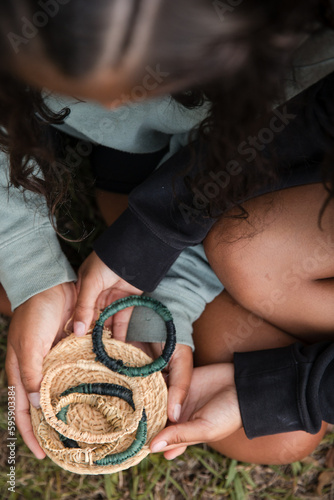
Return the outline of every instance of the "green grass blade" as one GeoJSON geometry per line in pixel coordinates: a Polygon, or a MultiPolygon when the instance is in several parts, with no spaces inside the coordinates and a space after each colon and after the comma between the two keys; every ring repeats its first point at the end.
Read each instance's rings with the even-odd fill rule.
{"type": "Polygon", "coordinates": [[[226,479],[226,483],[225,486],[228,487],[233,481],[237,473],[236,464],[237,466],[237,461],[232,459],[229,467],[228,472],[226,479]]]}

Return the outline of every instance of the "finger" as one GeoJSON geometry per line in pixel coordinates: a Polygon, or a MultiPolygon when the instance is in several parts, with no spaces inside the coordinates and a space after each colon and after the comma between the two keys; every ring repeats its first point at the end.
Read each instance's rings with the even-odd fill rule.
{"type": "MultiPolygon", "coordinates": [[[[62,286],[64,293],[65,298],[64,307],[64,312],[60,320],[59,330],[52,347],[60,340],[68,335],[73,332],[73,313],[77,299],[77,293],[76,284],[72,282],[64,283],[62,286]]],[[[58,315],[59,317],[59,310],[58,315]]]]}
{"type": "Polygon", "coordinates": [[[34,434],[31,421],[31,417],[29,409],[29,402],[26,396],[24,389],[20,388],[16,384],[16,389],[17,397],[18,401],[16,409],[16,421],[17,427],[19,431],[22,436],[25,443],[35,456],[39,459],[43,459],[46,455],[44,451],[40,446],[34,434]]]}
{"type": "Polygon", "coordinates": [[[143,342],[135,341],[128,341],[127,344],[131,345],[139,349],[149,356],[149,357],[153,358],[154,356],[151,349],[151,345],[152,344],[143,342]]]}
{"type": "Polygon", "coordinates": [[[126,339],[129,322],[133,311],[133,307],[122,310],[117,313],[113,318],[112,326],[113,338],[125,342],[126,339]]]}
{"type": "Polygon", "coordinates": [[[100,292],[94,285],[92,281],[94,281],[87,278],[84,280],[82,280],[78,296],[74,314],[73,323],[73,328],[75,335],[79,336],[83,336],[85,335],[93,320],[95,312],[95,305],[100,292]]]}
{"type": "Polygon", "coordinates": [[[166,451],[164,454],[164,458],[168,460],[172,460],[183,454],[186,451],[187,447],[185,446],[181,446],[183,447],[174,448],[176,449],[166,451]]]}
{"type": "Polygon", "coordinates": [[[160,451],[165,451],[180,447],[181,446],[187,446],[200,443],[204,443],[216,440],[216,434],[219,433],[219,429],[215,429],[204,420],[195,416],[193,420],[179,424],[175,424],[165,428],[153,439],[150,445],[150,448],[153,453],[160,451]]]}
{"type": "MultiPolygon", "coordinates": [[[[112,322],[111,326],[113,338],[125,342],[126,340],[127,332],[130,319],[134,308],[133,307],[129,307],[122,310],[117,313],[111,318],[112,322]]],[[[108,305],[114,302],[114,301],[128,297],[129,295],[133,295],[133,292],[128,290],[122,290],[118,288],[114,288],[109,291],[109,293],[107,297],[108,305]]]]}
{"type": "MultiPolygon", "coordinates": [[[[23,342],[17,353],[20,361],[18,364],[18,370],[20,374],[20,379],[25,390],[33,406],[39,407],[39,393],[41,382],[43,377],[42,373],[43,359],[44,359],[42,350],[36,348],[36,343],[29,342],[23,342]]],[[[11,361],[9,359],[9,367],[11,361]]],[[[15,366],[13,370],[17,370],[15,366]]]]}
{"type": "Polygon", "coordinates": [[[169,366],[169,376],[168,383],[169,387],[168,392],[168,418],[173,422],[179,421],[182,410],[182,406],[188,394],[193,370],[193,357],[191,348],[188,346],[178,344],[169,366]]]}
{"type": "Polygon", "coordinates": [[[210,441],[214,441],[212,429],[207,427],[202,419],[196,418],[194,420],[180,424],[172,425],[167,427],[156,436],[152,441],[150,445],[150,448],[153,453],[158,452],[165,451],[183,446],[186,446],[210,441]]]}
{"type": "Polygon", "coordinates": [[[102,311],[108,306],[111,304],[112,300],[110,300],[110,289],[106,289],[101,292],[98,297],[95,305],[96,309],[102,311]]]}
{"type": "MultiPolygon", "coordinates": [[[[8,348],[13,349],[14,357],[8,359],[9,369],[11,371],[10,360],[16,358],[18,365],[18,370],[20,374],[20,380],[32,404],[37,408],[39,404],[39,392],[42,379],[42,368],[45,355],[47,354],[58,335],[60,324],[62,324],[62,314],[66,300],[64,302],[64,294],[58,286],[57,289],[53,289],[45,291],[42,300],[38,295],[20,306],[15,312],[10,327],[8,337],[8,348]]],[[[73,292],[73,286],[69,284],[69,290],[73,292]]]]}
{"type": "Polygon", "coordinates": [[[29,408],[29,403],[24,388],[20,379],[20,374],[16,356],[11,346],[9,345],[7,350],[6,365],[6,369],[9,386],[15,386],[15,413],[16,425],[25,442],[28,447],[38,459],[43,459],[46,455],[42,448],[40,446],[33,432],[29,408]]]}
{"type": "Polygon", "coordinates": [[[79,272],[77,280],[75,284],[77,294],[79,294],[81,288],[82,278],[80,273],[79,272]]]}

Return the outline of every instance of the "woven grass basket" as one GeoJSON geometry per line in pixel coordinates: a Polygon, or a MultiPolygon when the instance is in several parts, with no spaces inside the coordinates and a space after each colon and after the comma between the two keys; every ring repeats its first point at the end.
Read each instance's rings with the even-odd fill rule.
{"type": "Polygon", "coordinates": [[[109,474],[123,470],[137,464],[149,454],[149,444],[156,434],[165,427],[167,419],[167,388],[161,372],[168,362],[175,347],[175,330],[171,315],[167,308],[155,300],[145,297],[132,296],[117,301],[103,311],[94,328],[93,333],[80,338],[71,335],[58,343],[45,358],[41,388],[40,410],[30,406],[33,430],[40,445],[48,456],[63,469],[80,474],[109,474]],[[103,328],[106,319],[120,310],[133,305],[151,307],[165,320],[167,329],[167,339],[162,355],[154,361],[138,348],[110,338],[110,331],[103,328]]]}

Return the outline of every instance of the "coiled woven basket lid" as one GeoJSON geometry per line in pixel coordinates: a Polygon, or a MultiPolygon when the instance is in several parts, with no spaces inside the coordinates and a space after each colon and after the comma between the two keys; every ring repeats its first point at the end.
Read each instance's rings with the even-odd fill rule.
{"type": "Polygon", "coordinates": [[[175,331],[172,318],[167,308],[155,300],[145,297],[133,296],[117,301],[103,311],[91,335],[79,338],[71,335],[58,343],[49,353],[44,360],[41,390],[40,410],[30,406],[31,416],[34,433],[40,445],[48,456],[63,469],[80,474],[109,474],[123,470],[137,464],[149,454],[149,443],[157,433],[165,427],[167,419],[167,388],[160,370],[167,365],[175,346],[175,331]],[[102,328],[106,319],[120,310],[134,305],[145,306],[154,309],[165,320],[167,328],[167,340],[162,356],[154,361],[138,348],[110,338],[110,331],[102,328]]]}

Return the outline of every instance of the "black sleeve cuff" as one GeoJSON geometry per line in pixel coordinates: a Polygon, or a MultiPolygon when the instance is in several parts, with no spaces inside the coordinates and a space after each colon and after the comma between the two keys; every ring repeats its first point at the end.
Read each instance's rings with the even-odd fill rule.
{"type": "Polygon", "coordinates": [[[181,252],[183,248],[177,249],[172,247],[163,241],[153,233],[151,229],[143,222],[128,208],[93,244],[93,248],[101,260],[112,270],[123,279],[134,286],[146,292],[152,292],[157,286],[181,252]]]}
{"type": "Polygon", "coordinates": [[[268,350],[234,354],[235,378],[240,409],[246,435],[250,439],[257,437],[285,432],[300,430],[315,434],[320,430],[322,421],[332,422],[334,418],[333,396],[332,392],[334,373],[334,344],[326,342],[305,346],[298,342],[286,347],[268,350]]]}
{"type": "Polygon", "coordinates": [[[234,354],[235,372],[235,379],[241,415],[245,432],[249,439],[261,436],[304,429],[300,419],[297,398],[297,373],[290,346],[284,348],[261,351],[234,354]]]}

